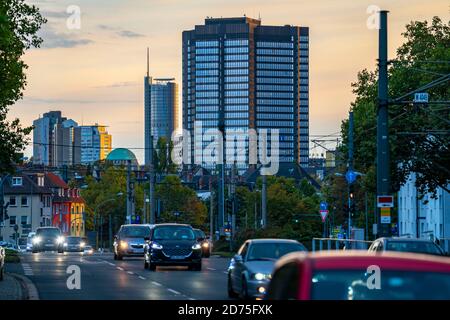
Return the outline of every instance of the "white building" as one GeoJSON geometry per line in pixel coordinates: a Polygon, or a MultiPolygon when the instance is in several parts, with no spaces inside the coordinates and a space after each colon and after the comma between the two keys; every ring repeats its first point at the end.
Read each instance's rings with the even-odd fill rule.
{"type": "Polygon", "coordinates": [[[416,174],[411,174],[408,180],[400,189],[398,193],[399,236],[408,235],[413,237],[439,239],[448,239],[446,242],[450,241],[450,194],[442,188],[438,188],[437,193],[437,199],[431,198],[431,194],[427,194],[421,199],[417,199],[417,189],[415,186],[416,174]]]}

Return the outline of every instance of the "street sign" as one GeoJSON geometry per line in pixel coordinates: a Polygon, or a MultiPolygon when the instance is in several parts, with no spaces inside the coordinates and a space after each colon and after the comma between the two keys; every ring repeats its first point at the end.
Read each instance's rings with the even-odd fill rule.
{"type": "Polygon", "coordinates": [[[383,207],[379,210],[381,210],[381,218],[380,222],[383,224],[390,224],[391,222],[391,218],[390,209],[391,211],[390,207],[383,207]]]}
{"type": "Polygon", "coordinates": [[[351,184],[356,181],[357,175],[353,170],[348,170],[345,175],[346,179],[349,184],[351,184]]]}
{"type": "Polygon", "coordinates": [[[320,210],[327,210],[327,203],[325,202],[321,202],[320,205],[320,210]]]}
{"type": "Polygon", "coordinates": [[[381,196],[377,196],[377,207],[380,208],[388,207],[390,208],[394,206],[394,200],[393,196],[385,195],[381,196]]]}
{"type": "Polygon", "coordinates": [[[322,222],[325,222],[327,216],[329,211],[327,210],[320,210],[320,214],[322,219],[322,222]]]}
{"type": "Polygon", "coordinates": [[[414,101],[416,103],[428,103],[429,99],[429,97],[428,93],[422,92],[419,93],[415,93],[413,102],[414,101]]]}

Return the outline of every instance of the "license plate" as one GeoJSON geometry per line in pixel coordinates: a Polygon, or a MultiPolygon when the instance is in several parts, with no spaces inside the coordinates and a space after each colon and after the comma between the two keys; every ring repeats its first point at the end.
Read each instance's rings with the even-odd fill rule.
{"type": "Polygon", "coordinates": [[[52,244],[47,244],[44,246],[48,247],[52,247],[54,245],[52,244]]]}
{"type": "Polygon", "coordinates": [[[185,258],[184,256],[171,256],[171,259],[176,260],[181,260],[185,258]]]}

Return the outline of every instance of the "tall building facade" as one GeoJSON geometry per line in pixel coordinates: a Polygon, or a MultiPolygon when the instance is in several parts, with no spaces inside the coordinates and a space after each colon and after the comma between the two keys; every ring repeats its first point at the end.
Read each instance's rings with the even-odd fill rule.
{"type": "Polygon", "coordinates": [[[78,125],[75,121],[71,120],[66,120],[61,123],[54,124],[52,135],[53,158],[52,165],[54,167],[71,166],[76,164],[80,164],[81,159],[80,140],[80,136],[76,129],[78,125]]]}
{"type": "Polygon", "coordinates": [[[112,136],[106,131],[106,126],[96,124],[91,126],[80,126],[75,130],[80,132],[76,134],[80,136],[80,148],[81,152],[80,157],[81,164],[88,164],[93,163],[100,160],[104,160],[112,149],[112,136]]]}
{"type": "Polygon", "coordinates": [[[145,96],[144,100],[145,108],[144,106],[145,132],[145,164],[150,164],[150,159],[151,141],[153,141],[153,148],[160,137],[166,137],[169,142],[173,132],[177,129],[179,120],[178,115],[179,111],[178,106],[178,85],[173,81],[176,79],[170,78],[153,79],[147,75],[144,80],[145,89],[144,87],[145,96]]]}
{"type": "Polygon", "coordinates": [[[47,113],[44,113],[42,118],[37,119],[33,121],[34,130],[33,131],[33,163],[39,165],[43,165],[48,166],[53,165],[54,159],[53,134],[55,125],[59,124],[68,119],[62,117],[61,111],[51,111],[47,113]]]}
{"type": "MultiPolygon", "coordinates": [[[[208,130],[215,129],[222,125],[227,137],[227,132],[245,132],[252,128],[259,134],[262,129],[272,130],[277,129],[279,133],[279,162],[295,162],[307,168],[309,156],[309,31],[308,27],[284,26],[262,26],[260,20],[242,17],[240,18],[207,18],[204,25],[196,25],[195,30],[183,31],[183,128],[190,133],[190,157],[192,162],[208,167],[207,159],[197,148],[203,148],[215,138],[207,135],[208,130]],[[201,131],[197,128],[201,122],[201,131]]],[[[237,158],[234,141],[225,142],[226,157],[232,154],[237,158]]],[[[244,157],[248,164],[248,151],[244,157]]],[[[248,150],[248,139],[244,147],[248,150]]]]}

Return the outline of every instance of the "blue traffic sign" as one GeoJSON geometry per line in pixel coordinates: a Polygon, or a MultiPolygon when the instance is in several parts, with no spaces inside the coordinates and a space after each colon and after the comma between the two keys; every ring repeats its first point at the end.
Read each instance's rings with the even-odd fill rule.
{"type": "Polygon", "coordinates": [[[328,210],[327,209],[327,203],[325,202],[321,202],[320,205],[320,211],[328,210]]]}
{"type": "Polygon", "coordinates": [[[346,179],[349,184],[351,184],[356,181],[357,176],[356,172],[352,171],[353,170],[348,170],[345,175],[346,179]]]}

